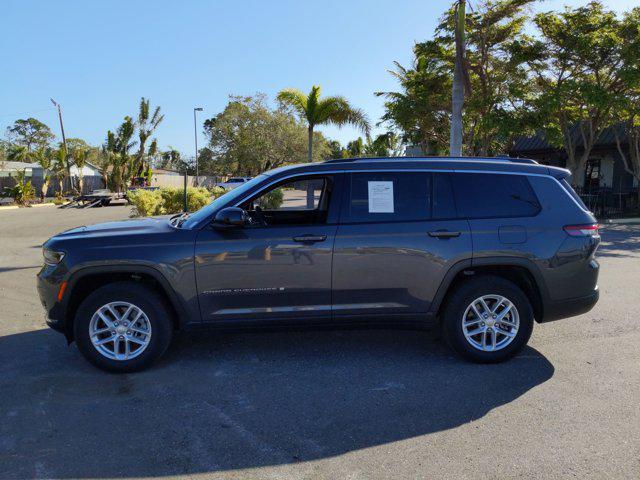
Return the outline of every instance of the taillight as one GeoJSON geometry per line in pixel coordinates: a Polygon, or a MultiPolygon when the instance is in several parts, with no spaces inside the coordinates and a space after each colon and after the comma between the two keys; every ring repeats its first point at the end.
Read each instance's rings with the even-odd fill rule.
{"type": "Polygon", "coordinates": [[[599,224],[583,224],[581,225],[568,225],[564,227],[566,233],[572,236],[598,236],[598,232],[599,224]]]}

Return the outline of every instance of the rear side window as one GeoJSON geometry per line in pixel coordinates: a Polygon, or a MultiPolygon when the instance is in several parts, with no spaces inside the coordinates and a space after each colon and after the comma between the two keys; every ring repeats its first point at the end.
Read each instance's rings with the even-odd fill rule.
{"type": "Polygon", "coordinates": [[[567,180],[563,178],[559,181],[563,187],[567,192],[578,204],[580,206],[586,211],[590,210],[588,208],[572,187],[567,181],[567,180]]]}
{"type": "Polygon", "coordinates": [[[433,175],[433,206],[432,215],[433,219],[452,219],[457,217],[457,214],[451,180],[451,174],[445,173],[437,173],[433,175]]]}
{"type": "Polygon", "coordinates": [[[454,187],[456,203],[459,215],[468,218],[483,218],[520,217],[535,216],[540,210],[540,205],[525,175],[495,174],[455,173],[454,178],[454,187]]]}
{"type": "Polygon", "coordinates": [[[353,173],[351,177],[351,193],[349,201],[349,221],[356,223],[369,222],[402,221],[429,220],[431,210],[431,174],[421,172],[371,172],[369,173],[353,173]]]}

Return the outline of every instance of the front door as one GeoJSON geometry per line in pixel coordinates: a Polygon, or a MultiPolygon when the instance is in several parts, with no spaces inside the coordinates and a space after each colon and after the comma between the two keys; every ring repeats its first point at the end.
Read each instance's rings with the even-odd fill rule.
{"type": "Polygon", "coordinates": [[[472,247],[468,221],[457,218],[450,177],[446,174],[422,172],[365,172],[351,174],[349,191],[345,198],[341,224],[336,235],[333,263],[333,317],[365,316],[375,320],[376,316],[398,315],[411,319],[425,319],[437,290],[449,268],[458,261],[472,258],[472,247]]]}
{"type": "Polygon", "coordinates": [[[198,235],[195,254],[196,276],[202,317],[205,322],[235,322],[239,320],[305,320],[331,317],[331,284],[332,248],[336,232],[339,203],[334,192],[339,192],[338,183],[341,179],[339,175],[316,175],[279,182],[241,202],[240,206],[247,211],[252,223],[242,228],[229,230],[203,229],[198,235]]]}

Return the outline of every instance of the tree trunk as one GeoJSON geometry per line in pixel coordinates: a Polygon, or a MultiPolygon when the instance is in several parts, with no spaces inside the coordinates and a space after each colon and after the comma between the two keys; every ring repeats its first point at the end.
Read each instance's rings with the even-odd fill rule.
{"type": "Polygon", "coordinates": [[[452,111],[450,129],[450,156],[460,156],[462,152],[463,126],[462,121],[462,115],[464,99],[464,89],[463,66],[465,35],[465,0],[459,0],[456,15],[456,25],[455,29],[456,47],[456,56],[452,89],[452,111]]]}
{"type": "MultiPolygon", "coordinates": [[[[306,197],[307,209],[314,209],[314,193],[312,181],[307,181],[307,193],[306,197]]],[[[313,126],[309,124],[308,133],[308,161],[311,162],[313,161],[313,126]]]]}
{"type": "Polygon", "coordinates": [[[312,162],[313,160],[313,126],[309,124],[308,131],[308,162],[312,162]]]}

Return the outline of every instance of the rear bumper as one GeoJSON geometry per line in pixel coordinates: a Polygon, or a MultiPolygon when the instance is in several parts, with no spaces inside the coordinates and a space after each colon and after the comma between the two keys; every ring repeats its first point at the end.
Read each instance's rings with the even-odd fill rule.
{"type": "Polygon", "coordinates": [[[538,322],[544,323],[583,314],[591,310],[597,302],[599,298],[599,291],[597,285],[593,292],[585,296],[560,301],[550,302],[544,307],[544,317],[538,322]]]}

